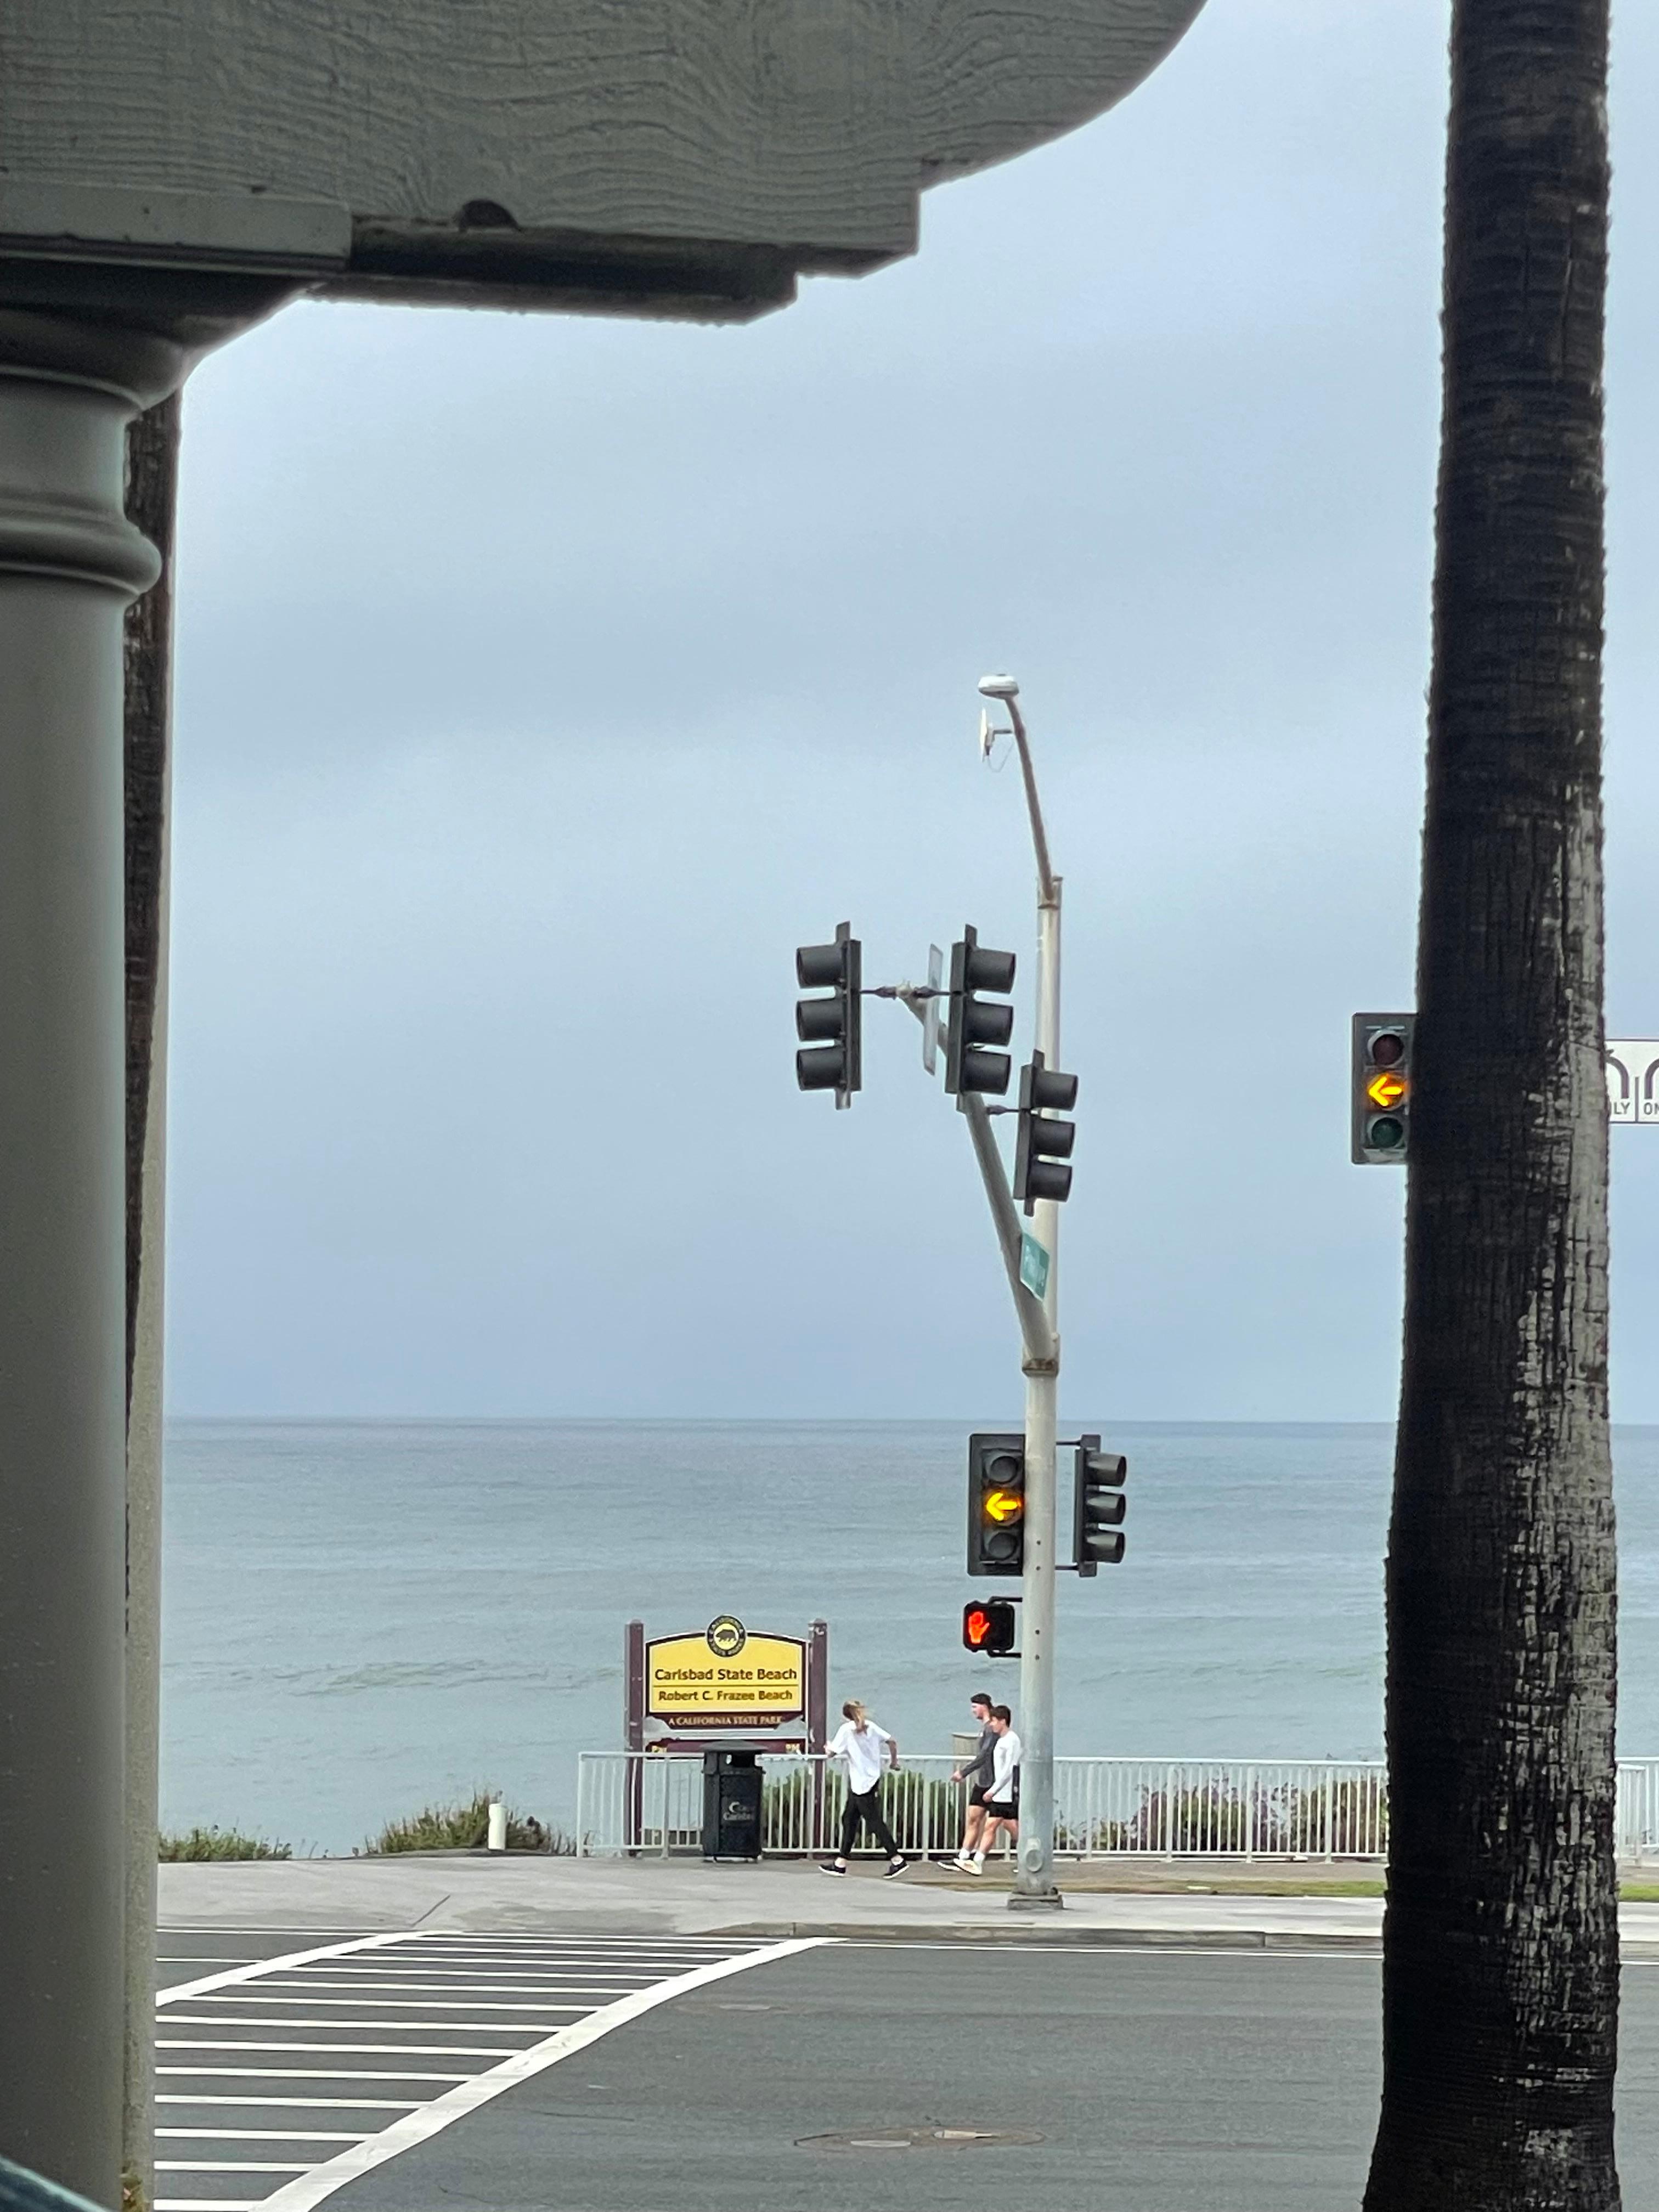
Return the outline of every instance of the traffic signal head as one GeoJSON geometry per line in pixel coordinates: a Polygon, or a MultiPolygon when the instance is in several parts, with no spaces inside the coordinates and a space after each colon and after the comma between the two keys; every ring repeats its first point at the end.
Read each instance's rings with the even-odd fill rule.
{"type": "Polygon", "coordinates": [[[983,1433],[969,1436],[969,1455],[967,1572],[975,1577],[1020,1576],[1024,1568],[1024,1434],[983,1433]]]}
{"type": "Polygon", "coordinates": [[[968,1650],[984,1656],[1015,1656],[1018,1626],[1017,1601],[1001,1598],[969,1601],[963,1609],[963,1644],[968,1650]]]}
{"type": "Polygon", "coordinates": [[[1006,1045],[1012,1033],[1014,1009],[981,994],[1004,994],[1012,990],[1017,956],[980,946],[975,928],[967,926],[963,938],[952,946],[945,1084],[947,1092],[1004,1093],[1012,1075],[1010,1054],[986,1048],[1006,1045]]]}
{"type": "Polygon", "coordinates": [[[1013,1194],[1029,1216],[1038,1200],[1064,1200],[1070,1195],[1073,1171],[1067,1162],[1074,1145],[1076,1124],[1054,1116],[1074,1107],[1079,1088],[1077,1077],[1045,1067],[1042,1053],[1036,1052],[1021,1073],[1013,1194]]]}
{"type": "Polygon", "coordinates": [[[1413,1051],[1415,1017],[1412,1014],[1358,1013],[1352,1019],[1351,1097],[1351,1154],[1355,1164],[1404,1164],[1409,1142],[1413,1051]]]}
{"type": "Polygon", "coordinates": [[[1122,1455],[1102,1450],[1099,1435],[1080,1437],[1075,1449],[1073,1531],[1073,1561],[1079,1576],[1094,1576],[1100,1564],[1116,1564],[1123,1559],[1125,1544],[1122,1525],[1126,1516],[1127,1461],[1122,1455]]]}
{"type": "Polygon", "coordinates": [[[850,936],[850,923],[839,924],[833,944],[796,948],[797,981],[804,990],[828,989],[828,996],[799,1000],[796,1006],[797,1031],[805,1047],[796,1055],[798,1086],[804,1091],[835,1090],[837,1108],[850,1107],[853,1093],[861,1087],[861,944],[850,936]]]}

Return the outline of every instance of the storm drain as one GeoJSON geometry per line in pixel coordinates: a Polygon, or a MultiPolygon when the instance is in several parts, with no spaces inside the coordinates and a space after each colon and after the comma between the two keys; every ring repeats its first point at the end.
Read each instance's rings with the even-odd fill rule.
{"type": "Polygon", "coordinates": [[[1030,2145],[1043,2140],[1036,2131],[956,2128],[926,2125],[911,2127],[868,2128],[834,2131],[797,2139],[795,2147],[834,2151],[898,2151],[1030,2145]]]}

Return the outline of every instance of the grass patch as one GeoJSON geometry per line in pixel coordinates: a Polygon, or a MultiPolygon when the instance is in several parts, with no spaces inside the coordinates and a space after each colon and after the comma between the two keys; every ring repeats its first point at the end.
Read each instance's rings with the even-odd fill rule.
{"type": "Polygon", "coordinates": [[[293,1856],[291,1845],[245,1834],[236,1830],[198,1826],[179,1834],[160,1833],[158,1839],[158,1860],[167,1863],[223,1861],[288,1860],[293,1856]]]}
{"type": "MultiPolygon", "coordinates": [[[[487,1841],[489,1809],[494,1794],[487,1790],[477,1791],[465,1802],[428,1806],[408,1818],[390,1822],[362,1846],[362,1855],[386,1855],[411,1852],[483,1848],[487,1841]]],[[[562,1856],[574,1856],[575,1838],[510,1807],[507,1810],[507,1850],[562,1856]]]]}

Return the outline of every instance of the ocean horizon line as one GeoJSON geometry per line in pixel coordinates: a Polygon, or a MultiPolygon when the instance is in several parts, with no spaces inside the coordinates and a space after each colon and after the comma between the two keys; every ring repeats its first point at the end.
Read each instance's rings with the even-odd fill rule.
{"type": "MultiPolygon", "coordinates": [[[[733,1429],[866,1430],[991,1428],[994,1415],[862,1416],[743,1414],[672,1414],[237,1413],[167,1413],[167,1429],[231,1427],[338,1429],[354,1428],[507,1429],[556,1428],[696,1430],[733,1429]]],[[[1393,1419],[1141,1417],[1091,1413],[1081,1418],[1109,1423],[1115,1431],[1148,1433],[1388,1434],[1396,1426],[1393,1419]]],[[[1659,1435],[1659,1423],[1613,1421],[1613,1434],[1659,1435]]]]}

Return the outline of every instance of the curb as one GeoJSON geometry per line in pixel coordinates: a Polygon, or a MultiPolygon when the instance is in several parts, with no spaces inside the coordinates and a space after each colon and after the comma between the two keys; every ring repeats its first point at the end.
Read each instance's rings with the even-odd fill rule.
{"type": "Polygon", "coordinates": [[[849,1922],[786,1921],[744,1923],[708,1931],[726,1936],[782,1940],[807,1937],[893,1943],[940,1942],[1140,1950],[1294,1951],[1381,1955],[1381,1936],[1369,1932],[1206,1928],[1106,1926],[1012,1920],[1008,1924],[943,1922],[863,1923],[849,1922]]]}

